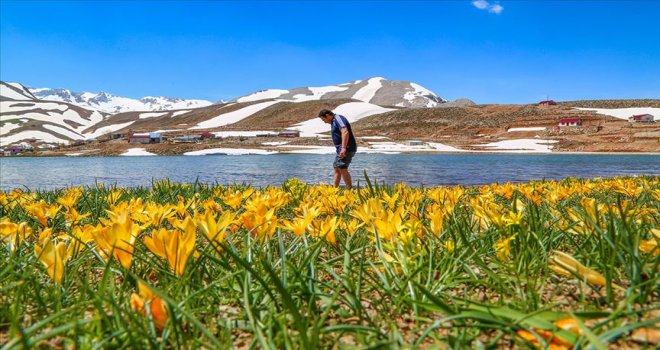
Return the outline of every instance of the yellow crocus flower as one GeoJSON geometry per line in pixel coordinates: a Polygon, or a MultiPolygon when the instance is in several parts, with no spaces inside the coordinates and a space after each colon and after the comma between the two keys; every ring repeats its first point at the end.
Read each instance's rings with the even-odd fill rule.
{"type": "Polygon", "coordinates": [[[443,242],[442,245],[447,252],[452,253],[455,249],[455,242],[450,240],[447,240],[443,242]]]}
{"type": "Polygon", "coordinates": [[[510,250],[510,242],[517,236],[515,235],[512,236],[507,238],[501,238],[494,244],[494,248],[496,252],[497,258],[503,261],[507,261],[509,260],[510,250]]]}
{"type": "Polygon", "coordinates": [[[335,232],[337,228],[338,224],[336,215],[331,217],[326,217],[326,219],[317,221],[317,223],[314,227],[314,232],[315,236],[320,237],[325,239],[332,244],[336,244],[336,239],[335,232]]]}
{"type": "Polygon", "coordinates": [[[97,244],[97,248],[103,251],[104,255],[108,257],[112,254],[113,257],[117,259],[124,268],[129,268],[131,264],[135,241],[140,231],[140,227],[131,219],[129,210],[125,207],[119,208],[115,211],[108,210],[106,211],[110,219],[101,219],[105,226],[93,231],[94,239],[97,244]]]}
{"type": "Polygon", "coordinates": [[[75,225],[77,224],[84,219],[90,216],[92,214],[90,213],[80,214],[75,208],[71,207],[70,207],[64,215],[66,220],[69,225],[75,225]]]}
{"type": "Polygon", "coordinates": [[[437,236],[442,235],[443,224],[445,215],[439,205],[435,203],[428,207],[427,208],[427,213],[426,215],[429,219],[429,228],[431,233],[437,236]]]}
{"type": "Polygon", "coordinates": [[[32,204],[26,205],[26,209],[30,215],[32,215],[42,226],[47,227],[48,225],[48,218],[54,219],[57,214],[62,207],[59,205],[50,205],[43,200],[32,204]]]}
{"type": "Polygon", "coordinates": [[[123,190],[112,190],[106,197],[106,201],[110,206],[114,205],[118,202],[120,198],[123,193],[123,190]]]}
{"type": "Polygon", "coordinates": [[[196,237],[195,230],[187,230],[185,231],[162,229],[152,231],[152,237],[145,237],[144,242],[148,249],[158,256],[165,259],[178,276],[183,276],[188,258],[194,249],[195,241],[196,237]]]}
{"type": "Polygon", "coordinates": [[[502,217],[502,221],[506,223],[506,226],[512,226],[516,225],[520,226],[522,223],[523,216],[523,212],[522,211],[512,212],[514,211],[510,211],[507,215],[502,217]]]}
{"type": "Polygon", "coordinates": [[[0,220],[0,239],[1,239],[9,244],[9,248],[13,251],[19,242],[24,242],[33,232],[32,228],[28,224],[27,222],[23,222],[16,224],[11,222],[8,217],[5,217],[0,220]]]}
{"type": "Polygon", "coordinates": [[[147,312],[146,307],[148,307],[155,327],[159,330],[163,330],[168,319],[168,315],[162,298],[158,297],[147,285],[140,281],[138,284],[138,288],[139,294],[132,293],[130,303],[133,309],[142,313],[146,316],[147,312]]]}
{"type": "Polygon", "coordinates": [[[585,280],[594,285],[603,286],[606,282],[605,278],[598,272],[592,269],[586,267],[570,255],[559,251],[553,251],[549,253],[548,264],[550,269],[559,274],[570,277],[576,277],[585,280]]]}
{"type": "Polygon", "coordinates": [[[660,239],[660,230],[655,228],[650,230],[653,236],[651,239],[642,241],[640,242],[639,249],[644,252],[653,254],[654,256],[660,254],[660,247],[658,247],[658,242],[660,239]]]}
{"type": "Polygon", "coordinates": [[[57,199],[57,203],[61,204],[64,207],[68,209],[73,208],[82,193],[82,188],[78,187],[74,187],[67,190],[64,195],[57,199]]]}
{"type": "Polygon", "coordinates": [[[42,245],[35,245],[34,250],[35,255],[46,267],[48,275],[57,283],[61,283],[64,275],[64,271],[65,263],[68,257],[66,246],[64,242],[60,242],[55,246],[49,236],[42,245]]]}
{"type": "Polygon", "coordinates": [[[224,240],[225,236],[225,232],[228,227],[235,222],[235,214],[229,211],[224,212],[216,218],[216,214],[214,212],[208,211],[205,215],[197,218],[196,219],[197,226],[201,229],[202,233],[206,236],[208,240],[212,242],[216,241],[218,242],[224,240]]]}

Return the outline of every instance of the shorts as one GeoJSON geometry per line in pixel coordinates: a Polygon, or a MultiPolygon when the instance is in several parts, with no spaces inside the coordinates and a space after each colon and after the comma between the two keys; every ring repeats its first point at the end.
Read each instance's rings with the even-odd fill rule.
{"type": "Polygon", "coordinates": [[[333,165],[334,168],[347,169],[350,164],[356,152],[346,152],[346,156],[344,158],[340,158],[338,153],[335,159],[333,165]]]}

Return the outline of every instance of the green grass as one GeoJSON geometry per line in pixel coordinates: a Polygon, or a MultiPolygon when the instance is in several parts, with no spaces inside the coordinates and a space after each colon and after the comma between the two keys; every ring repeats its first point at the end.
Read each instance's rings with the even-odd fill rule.
{"type": "MultiPolygon", "coordinates": [[[[652,239],[649,230],[659,228],[659,177],[623,178],[644,189],[630,196],[597,187],[586,195],[576,193],[552,206],[546,200],[539,206],[516,190],[510,199],[495,194],[493,201],[513,211],[517,198],[526,205],[524,224],[479,229],[467,199],[478,196],[481,188],[466,188],[454,211],[445,220],[441,236],[423,230],[409,241],[385,239],[362,227],[350,233],[340,227],[336,232],[336,245],[312,235],[296,236],[279,228],[271,238],[260,239],[241,227],[220,245],[210,244],[198,231],[195,257],[190,258],[183,275],[178,277],[164,260],[151,253],[139,238],[136,244],[131,267],[126,269],[113,259],[108,264],[90,243],[67,262],[62,285],[52,281],[34,252],[37,233],[12,250],[7,242],[0,242],[0,342],[3,348],[202,348],[421,348],[438,347],[491,349],[515,346],[532,349],[534,345],[518,336],[517,330],[551,330],[581,348],[603,349],[613,345],[654,346],[630,339],[633,331],[658,325],[658,255],[639,251],[640,241],[652,239]],[[547,267],[548,252],[561,249],[605,276],[605,286],[592,286],[574,277],[558,275],[547,267]],[[144,281],[165,301],[169,319],[162,332],[149,317],[130,308],[131,293],[137,293],[137,281],[144,281]],[[595,230],[587,235],[568,233],[572,225],[564,228],[552,210],[565,214],[570,207],[586,222],[593,221],[595,230]],[[569,317],[579,318],[583,335],[557,329],[552,322],[569,317]],[[497,259],[494,247],[498,239],[514,235],[507,260],[497,259]],[[604,205],[595,221],[579,202],[585,195],[604,205]],[[454,250],[446,249],[446,241],[454,242],[454,250]]],[[[225,210],[231,210],[222,200],[228,193],[248,186],[214,186],[160,182],[149,188],[124,189],[120,201],[142,198],[144,203],[177,204],[178,198],[216,201],[225,210]]],[[[277,190],[287,193],[290,201],[276,210],[279,219],[295,217],[294,207],[320,200],[314,188],[290,180],[277,190]]],[[[82,222],[96,224],[109,207],[105,199],[112,188],[86,187],[75,207],[82,213],[92,213],[82,222]]],[[[36,232],[39,225],[23,206],[6,203],[0,210],[1,216],[15,223],[26,221],[36,232]]],[[[357,195],[357,203],[406,191],[369,182],[357,195]]],[[[70,227],[63,215],[48,220],[55,234],[70,235],[70,227]]],[[[36,192],[36,197],[52,204],[66,191],[36,192]]],[[[421,199],[413,202],[421,212],[432,203],[425,189],[411,189],[423,192],[421,199]]],[[[555,185],[571,188],[586,182],[578,179],[568,179],[555,185]]],[[[342,220],[351,218],[351,209],[333,213],[342,220]]],[[[420,219],[425,228],[429,221],[423,213],[420,219]]],[[[140,234],[151,235],[150,228],[140,234]]]]}

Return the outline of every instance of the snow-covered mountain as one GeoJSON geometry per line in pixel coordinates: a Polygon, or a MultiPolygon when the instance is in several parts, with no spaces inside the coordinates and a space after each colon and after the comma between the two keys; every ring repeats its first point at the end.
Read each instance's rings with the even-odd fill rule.
{"type": "Polygon", "coordinates": [[[370,116],[408,107],[435,107],[443,105],[446,101],[427,89],[417,84],[405,81],[394,81],[376,77],[332,86],[299,88],[288,90],[266,90],[238,98],[231,102],[214,104],[209,101],[173,99],[158,97],[146,97],[139,100],[115,96],[105,93],[75,93],[65,89],[29,89],[19,83],[0,82],[0,147],[23,142],[43,146],[67,144],[80,140],[105,139],[114,132],[138,131],[196,132],[201,129],[215,131],[224,127],[243,128],[255,123],[267,127],[262,130],[275,130],[283,128],[298,129],[304,137],[313,135],[328,128],[314,115],[322,108],[330,108],[347,116],[351,122],[370,116]]]}
{"type": "Polygon", "coordinates": [[[0,82],[0,147],[31,140],[43,145],[67,144],[73,141],[91,138],[84,135],[84,131],[90,127],[106,119],[108,114],[94,110],[86,109],[69,103],[53,101],[45,101],[37,99],[29,90],[19,83],[10,83],[0,82]]]}
{"type": "Polygon", "coordinates": [[[398,80],[390,80],[380,77],[375,77],[364,80],[359,80],[337,85],[318,87],[301,87],[288,90],[282,89],[273,89],[263,90],[237,98],[235,102],[249,102],[268,99],[274,99],[295,102],[330,99],[353,99],[381,106],[410,107],[435,107],[447,101],[431,91],[415,83],[398,80]]]}
{"type": "Polygon", "coordinates": [[[172,98],[166,97],[153,97],[149,96],[138,99],[126,98],[128,97],[115,96],[105,92],[96,93],[88,92],[73,92],[67,89],[35,88],[28,88],[29,92],[37,98],[42,100],[64,102],[109,113],[117,113],[133,111],[160,111],[180,109],[205,107],[214,103],[206,100],[172,98]]]}

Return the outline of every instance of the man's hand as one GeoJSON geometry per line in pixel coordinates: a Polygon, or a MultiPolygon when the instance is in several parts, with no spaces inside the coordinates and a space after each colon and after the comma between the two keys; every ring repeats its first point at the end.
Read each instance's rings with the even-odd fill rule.
{"type": "Polygon", "coordinates": [[[340,151],[339,156],[340,158],[344,158],[346,155],[346,150],[349,139],[349,134],[348,129],[344,127],[345,128],[341,128],[341,132],[342,144],[341,142],[342,147],[340,151]]]}

